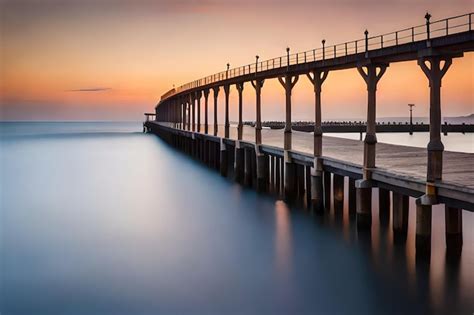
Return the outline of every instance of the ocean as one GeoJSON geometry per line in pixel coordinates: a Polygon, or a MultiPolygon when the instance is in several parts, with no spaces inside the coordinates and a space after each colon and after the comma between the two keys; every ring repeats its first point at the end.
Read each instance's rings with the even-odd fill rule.
{"type": "MultiPolygon", "coordinates": [[[[440,205],[433,207],[432,257],[430,263],[416,261],[414,248],[415,210],[414,199],[410,198],[409,230],[406,244],[394,244],[391,227],[379,226],[377,202],[373,210],[374,221],[371,236],[358,233],[348,215],[346,200],[343,219],[335,218],[333,211],[324,217],[313,216],[304,209],[289,206],[274,196],[260,194],[240,186],[169,146],[156,136],[142,133],[142,122],[12,122],[0,124],[0,311],[1,315],[26,314],[105,315],[138,314],[471,314],[474,310],[474,214],[463,211],[464,248],[461,257],[454,261],[446,255],[444,229],[444,208],[440,205]]],[[[473,153],[472,135],[450,134],[442,139],[446,147],[473,153]]],[[[419,146],[424,135],[383,134],[378,139],[392,143],[419,146]]]]}

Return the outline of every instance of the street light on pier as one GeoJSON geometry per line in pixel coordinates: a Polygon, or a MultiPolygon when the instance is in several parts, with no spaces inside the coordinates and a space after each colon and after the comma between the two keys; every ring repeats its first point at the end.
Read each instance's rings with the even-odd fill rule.
{"type": "Polygon", "coordinates": [[[259,57],[260,56],[256,55],[256,66],[255,73],[257,73],[258,69],[258,63],[259,57]]]}
{"type": "Polygon", "coordinates": [[[410,113],[410,135],[414,134],[413,133],[413,124],[412,116],[413,106],[414,108],[415,104],[408,104],[410,113]]]}
{"type": "Polygon", "coordinates": [[[430,38],[430,19],[432,16],[428,12],[425,14],[426,24],[427,39],[429,42],[430,38]]]}
{"type": "Polygon", "coordinates": [[[325,42],[326,42],[324,38],[322,41],[322,50],[323,60],[325,60],[325,42]]]}
{"type": "Polygon", "coordinates": [[[230,66],[230,63],[227,63],[226,78],[227,80],[228,78],[228,74],[230,66]]]}

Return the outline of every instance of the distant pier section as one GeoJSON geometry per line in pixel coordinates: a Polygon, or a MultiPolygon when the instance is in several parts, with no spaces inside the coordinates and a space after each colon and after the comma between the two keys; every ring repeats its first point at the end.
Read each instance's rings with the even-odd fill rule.
{"type": "MultiPolygon", "coordinates": [[[[376,123],[375,129],[377,133],[402,133],[425,132],[429,132],[430,125],[422,123],[409,124],[409,123],[394,122],[392,123],[388,122],[386,123],[376,123]]],[[[367,129],[367,124],[364,122],[324,122],[320,125],[323,133],[365,133],[367,129]]],[[[446,123],[441,126],[441,131],[445,134],[454,132],[457,133],[474,133],[474,124],[468,124],[464,123],[458,124],[450,124],[446,123]]],[[[307,132],[313,132],[315,124],[314,122],[292,122],[292,130],[307,132]]],[[[274,121],[262,122],[262,127],[273,129],[284,129],[286,122],[274,121]]],[[[244,122],[244,125],[255,127],[255,122],[244,122]]]]}

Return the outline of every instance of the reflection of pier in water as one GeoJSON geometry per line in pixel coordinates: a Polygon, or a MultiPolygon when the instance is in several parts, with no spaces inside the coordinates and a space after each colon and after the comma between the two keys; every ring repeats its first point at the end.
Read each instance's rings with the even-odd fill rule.
{"type": "Polygon", "coordinates": [[[288,55],[260,62],[258,56],[254,64],[231,69],[188,83],[163,95],[153,114],[148,116],[143,128],[158,135],[171,144],[241,183],[263,192],[272,190],[289,202],[302,202],[315,213],[323,214],[331,208],[331,194],[334,200],[334,216],[339,221],[343,216],[341,207],[348,200],[349,217],[356,217],[357,229],[371,231],[373,211],[377,203],[381,210],[379,217],[382,227],[392,224],[394,243],[406,243],[409,223],[409,197],[416,198],[416,230],[415,243],[417,257],[429,258],[431,253],[432,209],[445,206],[445,230],[447,250],[455,256],[460,254],[462,246],[462,209],[474,211],[474,162],[472,154],[445,152],[441,139],[441,81],[454,59],[463,57],[464,53],[474,51],[474,33],[472,29],[472,13],[432,22],[428,13],[425,24],[384,35],[369,37],[366,30],[365,38],[329,47],[324,47],[301,53],[291,54],[287,48],[288,55]],[[417,60],[419,66],[429,82],[430,96],[430,140],[426,150],[415,148],[377,143],[376,104],[376,86],[390,63],[417,60]],[[323,138],[321,110],[322,85],[329,72],[352,68],[357,69],[367,86],[367,123],[364,143],[346,139],[323,138]],[[315,104],[314,135],[292,132],[291,92],[301,75],[307,76],[314,86],[315,104]],[[283,85],[286,98],[285,125],[282,134],[276,130],[262,129],[261,104],[261,92],[265,80],[275,78],[283,85]],[[256,121],[253,138],[245,140],[242,116],[242,91],[246,82],[250,82],[256,93],[256,121]],[[229,111],[229,94],[234,84],[238,93],[239,113],[236,135],[231,135],[229,111]],[[222,86],[225,98],[225,119],[223,131],[218,128],[218,95],[222,86]],[[213,93],[214,114],[212,127],[208,118],[208,102],[211,89],[213,93]],[[204,109],[200,107],[204,95],[204,109]],[[155,121],[150,121],[149,116],[155,116],[155,121]]]}

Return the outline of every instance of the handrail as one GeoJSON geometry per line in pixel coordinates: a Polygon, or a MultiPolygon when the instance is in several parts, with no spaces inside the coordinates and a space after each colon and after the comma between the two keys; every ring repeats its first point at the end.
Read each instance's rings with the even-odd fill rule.
{"type": "Polygon", "coordinates": [[[187,90],[221,81],[259,72],[286,67],[293,65],[333,59],[340,57],[348,56],[361,53],[365,53],[371,50],[401,45],[418,41],[431,39],[472,30],[472,16],[474,12],[451,17],[431,22],[429,21],[430,15],[425,16],[426,20],[426,25],[419,25],[384,34],[363,38],[329,46],[325,46],[323,41],[323,47],[296,53],[286,55],[241,66],[224,71],[219,72],[185,84],[173,89],[162,95],[161,101],[187,90]]]}

